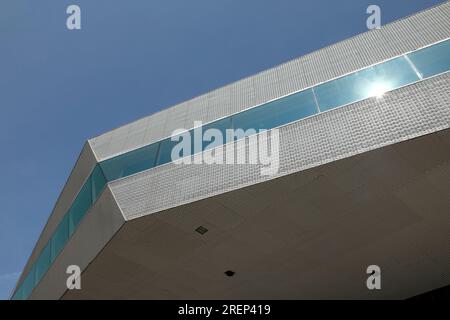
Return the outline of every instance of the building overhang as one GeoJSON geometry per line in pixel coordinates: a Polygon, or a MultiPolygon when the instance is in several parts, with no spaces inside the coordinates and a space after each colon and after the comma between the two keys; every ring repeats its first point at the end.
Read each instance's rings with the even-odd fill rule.
{"type": "Polygon", "coordinates": [[[450,262],[449,230],[450,186],[450,129],[405,141],[306,170],[127,221],[82,273],[82,290],[66,291],[62,299],[295,299],[299,298],[352,299],[372,298],[403,299],[450,284],[448,266],[450,262]],[[366,269],[370,265],[377,265],[381,268],[382,290],[368,290],[366,269]],[[209,230],[203,235],[195,230],[201,226],[209,230]],[[231,278],[224,273],[228,270],[236,272],[231,278]]]}

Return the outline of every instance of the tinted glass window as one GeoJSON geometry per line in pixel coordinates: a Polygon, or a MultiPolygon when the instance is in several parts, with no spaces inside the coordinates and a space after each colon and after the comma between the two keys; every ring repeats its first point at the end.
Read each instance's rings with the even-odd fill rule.
{"type": "Polygon", "coordinates": [[[51,248],[51,242],[49,241],[48,243],[41,252],[39,257],[36,262],[36,283],[38,283],[47,271],[50,265],[51,261],[50,262],[51,248]]]}
{"type": "Polygon", "coordinates": [[[107,180],[111,181],[142,171],[149,169],[155,166],[155,160],[157,153],[158,147],[158,143],[155,143],[136,150],[134,150],[119,156],[101,162],[101,167],[104,173],[107,180]]]}
{"type": "Polygon", "coordinates": [[[24,299],[28,298],[34,288],[35,284],[35,270],[34,265],[29,271],[28,275],[26,277],[23,282],[22,287],[22,294],[24,299]]]}
{"type": "Polygon", "coordinates": [[[256,130],[263,129],[271,129],[306,117],[317,113],[317,109],[312,91],[309,89],[280,99],[248,110],[232,116],[234,129],[241,129],[246,130],[252,128],[256,130]]]}
{"type": "Polygon", "coordinates": [[[56,258],[66,243],[68,239],[69,235],[69,230],[68,215],[65,215],[55,231],[51,239],[51,262],[53,262],[56,258]]]}
{"type": "Polygon", "coordinates": [[[103,174],[102,170],[99,165],[96,165],[91,175],[92,187],[92,203],[94,203],[97,199],[106,184],[106,179],[103,174]]]}
{"type": "Polygon", "coordinates": [[[69,210],[69,236],[72,234],[90,207],[92,203],[91,179],[88,179],[80,191],[69,210]]]}
{"type": "Polygon", "coordinates": [[[231,117],[226,118],[222,119],[209,124],[204,125],[202,128],[203,137],[202,147],[202,151],[210,149],[218,145],[226,144],[226,130],[232,128],[231,117]],[[217,129],[221,134],[221,141],[214,141],[217,137],[214,132],[208,132],[209,129],[217,129]],[[206,131],[206,136],[205,134],[206,131]]]}
{"type": "Polygon", "coordinates": [[[407,55],[416,67],[423,77],[429,77],[450,70],[450,40],[448,40],[432,46],[407,55]]]}
{"type": "Polygon", "coordinates": [[[320,85],[314,88],[321,111],[325,111],[333,108],[355,102],[369,97],[380,96],[386,92],[418,80],[419,78],[404,56],[383,63],[354,73],[320,85]]]}
{"type": "Polygon", "coordinates": [[[18,287],[15,293],[12,298],[14,300],[23,300],[24,298],[22,292],[23,294],[22,285],[19,287],[18,287]]]}
{"type": "Polygon", "coordinates": [[[185,157],[193,154],[193,144],[191,140],[193,136],[193,130],[192,130],[175,137],[180,140],[172,141],[170,137],[166,139],[161,142],[160,147],[158,155],[157,165],[161,165],[167,163],[172,162],[172,156],[171,158],[173,148],[178,145],[177,150],[181,151],[176,154],[177,159],[185,157]],[[181,148],[184,144],[185,148],[181,148]]]}

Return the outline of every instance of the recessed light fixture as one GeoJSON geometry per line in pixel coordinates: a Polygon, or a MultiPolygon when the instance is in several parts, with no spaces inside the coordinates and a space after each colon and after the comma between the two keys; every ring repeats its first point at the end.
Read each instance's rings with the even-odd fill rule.
{"type": "Polygon", "coordinates": [[[234,276],[235,272],[230,270],[228,270],[223,273],[228,276],[229,277],[230,277],[234,276]]]}
{"type": "Polygon", "coordinates": [[[196,229],[195,230],[195,231],[202,235],[206,233],[207,231],[208,233],[208,229],[202,226],[200,226],[196,229]]]}

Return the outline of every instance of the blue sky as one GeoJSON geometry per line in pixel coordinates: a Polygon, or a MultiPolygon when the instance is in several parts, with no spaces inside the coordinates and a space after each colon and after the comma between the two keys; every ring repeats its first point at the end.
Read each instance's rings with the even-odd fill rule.
{"type": "Polygon", "coordinates": [[[0,186],[1,203],[0,220],[0,299],[7,298],[33,247],[78,156],[84,140],[177,103],[354,35],[366,31],[366,9],[371,3],[381,6],[383,24],[403,17],[441,2],[443,0],[244,0],[132,0],[1,0],[0,5],[0,127],[2,182],[0,186]],[[66,28],[66,7],[71,4],[78,4],[82,11],[82,30],[70,31],[66,28]]]}

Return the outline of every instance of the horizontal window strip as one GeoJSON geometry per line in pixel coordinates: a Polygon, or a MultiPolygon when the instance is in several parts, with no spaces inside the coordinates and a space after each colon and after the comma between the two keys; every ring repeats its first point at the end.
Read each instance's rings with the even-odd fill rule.
{"type": "MultiPolygon", "coordinates": [[[[404,86],[450,70],[450,39],[405,55],[400,56],[315,86],[243,111],[219,120],[208,123],[201,127],[202,133],[208,129],[218,129],[226,138],[225,129],[243,129],[268,130],[297,121],[316,114],[330,110],[372,97],[379,97],[388,92],[404,86]]],[[[162,165],[172,162],[172,149],[177,145],[183,134],[178,136],[166,138],[157,142],[125,153],[103,161],[100,164],[108,180],[112,181],[162,165]]],[[[177,155],[177,159],[189,156],[208,149],[209,143],[203,141],[202,150],[194,150],[194,144],[191,140],[191,149],[189,153],[177,155]]],[[[186,131],[186,136],[194,137],[194,129],[186,131]]]]}

